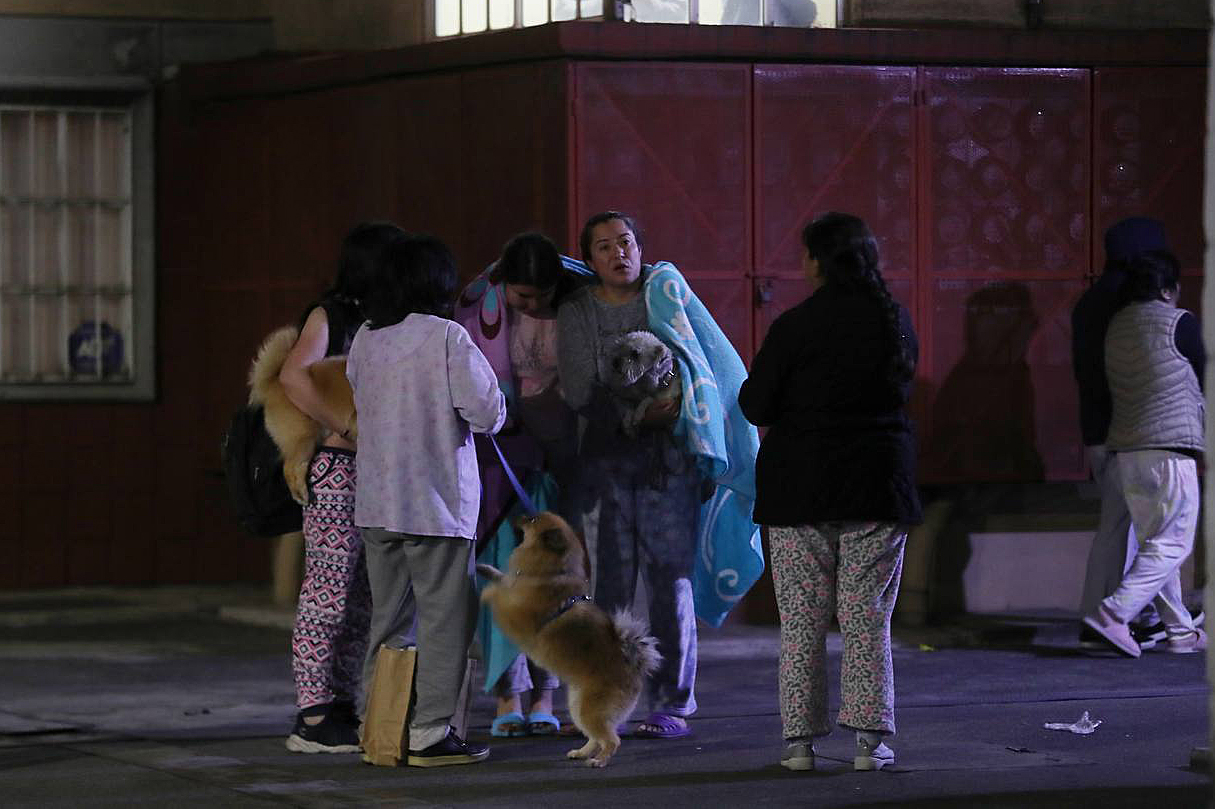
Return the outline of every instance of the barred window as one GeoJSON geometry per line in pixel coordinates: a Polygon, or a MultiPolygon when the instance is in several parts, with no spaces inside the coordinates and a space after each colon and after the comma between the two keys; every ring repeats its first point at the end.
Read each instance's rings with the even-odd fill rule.
{"type": "Polygon", "coordinates": [[[152,394],[151,369],[150,358],[139,354],[150,350],[149,311],[138,312],[141,299],[150,306],[150,295],[139,289],[141,280],[150,286],[150,267],[136,273],[134,230],[134,106],[0,104],[0,396],[24,398],[147,398],[152,394]]]}

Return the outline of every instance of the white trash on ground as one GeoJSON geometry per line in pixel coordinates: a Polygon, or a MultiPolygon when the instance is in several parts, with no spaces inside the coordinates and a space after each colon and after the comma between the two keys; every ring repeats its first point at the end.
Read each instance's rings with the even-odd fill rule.
{"type": "Polygon", "coordinates": [[[1076,734],[1085,735],[1093,733],[1098,726],[1102,724],[1103,720],[1092,720],[1086,710],[1076,722],[1070,724],[1061,722],[1048,722],[1044,724],[1044,729],[1069,731],[1076,734]]]}

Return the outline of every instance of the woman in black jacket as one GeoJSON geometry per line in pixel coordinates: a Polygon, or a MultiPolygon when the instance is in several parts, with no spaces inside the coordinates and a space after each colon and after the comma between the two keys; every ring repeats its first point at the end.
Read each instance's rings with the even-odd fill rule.
{"type": "Polygon", "coordinates": [[[826,634],[836,613],[843,637],[840,726],[856,731],[855,770],[874,770],[893,763],[894,755],[881,737],[894,733],[893,674],[890,644],[890,620],[897,594],[907,528],[922,518],[914,480],[915,441],[905,409],[919,349],[907,311],[891,297],[879,271],[876,241],[862,220],[849,214],[827,213],[805,226],[803,264],[812,294],[773,322],[738,398],[748,421],[769,428],[757,456],[757,495],[753,519],[769,527],[771,566],[782,627],[779,684],[783,730],[787,745],[781,765],[794,770],[814,769],[813,737],[828,734],[826,660],[826,634]]]}

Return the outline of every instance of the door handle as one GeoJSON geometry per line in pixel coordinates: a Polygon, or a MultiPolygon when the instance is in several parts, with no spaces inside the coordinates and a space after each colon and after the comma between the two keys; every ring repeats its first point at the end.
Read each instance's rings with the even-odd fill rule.
{"type": "Polygon", "coordinates": [[[756,305],[762,305],[770,303],[774,297],[774,284],[773,280],[768,278],[758,280],[755,286],[755,301],[756,305]]]}

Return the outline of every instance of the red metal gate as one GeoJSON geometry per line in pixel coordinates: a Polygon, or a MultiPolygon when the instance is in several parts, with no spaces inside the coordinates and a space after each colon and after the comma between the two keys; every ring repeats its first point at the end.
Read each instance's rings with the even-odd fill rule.
{"type": "Polygon", "coordinates": [[[638,218],[644,260],[670,259],[679,267],[744,359],[752,356],[750,289],[751,246],[750,65],[594,64],[579,64],[575,72],[574,203],[570,240],[575,245],[582,222],[599,211],[615,208],[638,218]]]}
{"type": "Polygon", "coordinates": [[[1076,478],[1083,474],[1075,390],[1070,367],[1070,313],[1089,268],[1089,72],[1085,70],[1034,69],[933,68],[922,70],[919,233],[920,303],[923,318],[921,383],[930,402],[930,416],[921,422],[923,481],[1019,481],[1076,478]]]}
{"type": "Polygon", "coordinates": [[[756,345],[760,343],[774,318],[806,297],[806,283],[801,270],[801,229],[813,216],[832,210],[856,214],[867,222],[879,240],[882,269],[894,295],[915,314],[914,198],[914,140],[912,103],[916,74],[915,68],[887,67],[759,65],[755,66],[756,261],[756,345]]]}
{"type": "Polygon", "coordinates": [[[1204,251],[1203,200],[1206,81],[1206,68],[1104,68],[1094,71],[1093,212],[1092,269],[1098,274],[1104,262],[1103,235],[1106,227],[1127,216],[1146,215],[1163,221],[1170,246],[1181,262],[1183,275],[1181,306],[1199,312],[1204,251]]]}

